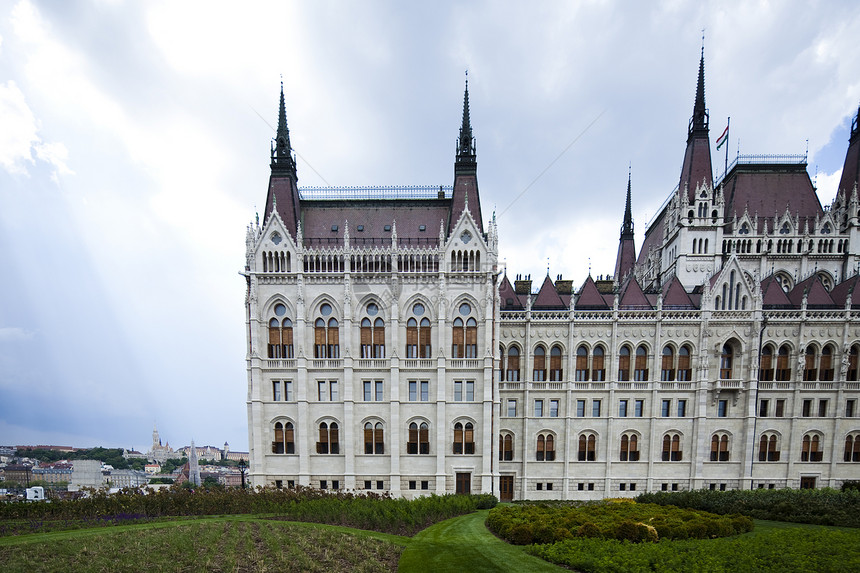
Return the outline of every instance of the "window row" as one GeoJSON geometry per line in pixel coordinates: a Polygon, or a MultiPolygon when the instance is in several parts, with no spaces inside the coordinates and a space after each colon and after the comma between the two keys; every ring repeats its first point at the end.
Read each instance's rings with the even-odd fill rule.
{"type": "MultiPolygon", "coordinates": [[[[807,381],[834,381],[836,362],[835,357],[836,353],[835,348],[832,344],[826,344],[820,351],[815,345],[809,344],[798,360],[798,368],[802,370],[802,380],[807,381]]],[[[791,380],[790,349],[785,343],[777,349],[771,344],[766,344],[762,349],[759,372],[759,381],[787,381],[791,380]]],[[[846,377],[847,381],[858,381],[858,355],[860,355],[860,345],[855,344],[851,346],[845,360],[847,368],[846,377]]]]}
{"type": "MultiPolygon", "coordinates": [[[[476,392],[476,384],[474,380],[454,380],[451,397],[454,402],[473,402],[482,398],[476,392]]],[[[381,402],[386,400],[384,380],[362,380],[361,385],[361,400],[368,402],[381,402]]],[[[407,384],[408,390],[408,402],[428,402],[430,398],[430,383],[426,380],[409,380],[407,384]]],[[[316,400],[323,402],[335,402],[340,400],[338,380],[318,380],[316,400]]],[[[292,402],[296,400],[292,380],[272,380],[272,400],[277,402],[282,401],[292,402]]],[[[550,405],[550,415],[554,417],[558,415],[558,400],[551,400],[550,405]]]]}

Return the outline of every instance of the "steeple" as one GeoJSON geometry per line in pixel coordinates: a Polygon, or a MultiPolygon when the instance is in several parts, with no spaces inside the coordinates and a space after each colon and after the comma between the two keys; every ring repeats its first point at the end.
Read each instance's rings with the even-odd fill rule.
{"type": "Polygon", "coordinates": [[[713,189],[713,175],[711,159],[709,136],[709,114],[705,104],[704,55],[704,48],[703,46],[700,61],[696,93],[692,116],[689,122],[687,144],[679,184],[679,193],[687,192],[689,201],[694,201],[696,188],[703,185],[713,189]]]}
{"type": "Polygon", "coordinates": [[[851,196],[855,188],[860,182],[860,124],[860,106],[857,112],[853,119],[849,139],[849,145],[844,163],[838,191],[844,191],[846,200],[851,196]]]}
{"type": "Polygon", "coordinates": [[[626,203],[624,218],[621,229],[618,252],[617,254],[614,279],[620,283],[633,269],[636,260],[634,228],[631,209],[631,175],[629,171],[628,176],[628,181],[626,203]]]}
{"type": "Polygon", "coordinates": [[[274,141],[271,147],[271,172],[264,216],[264,226],[267,222],[275,209],[291,234],[295,239],[300,211],[299,192],[298,194],[296,163],[292,151],[286,117],[283,83],[281,81],[278,124],[274,141]]]}
{"type": "Polygon", "coordinates": [[[457,152],[454,169],[454,183],[448,220],[447,231],[449,235],[463,212],[468,210],[479,229],[483,232],[480,200],[478,189],[475,144],[471,125],[468,86],[468,71],[467,74],[462,118],[457,145],[457,152]]]}
{"type": "Polygon", "coordinates": [[[464,96],[462,123],[459,132],[457,148],[457,155],[455,165],[455,173],[464,172],[474,172],[476,169],[476,160],[475,145],[470,120],[469,96],[468,87],[468,76],[467,74],[464,96]]]}

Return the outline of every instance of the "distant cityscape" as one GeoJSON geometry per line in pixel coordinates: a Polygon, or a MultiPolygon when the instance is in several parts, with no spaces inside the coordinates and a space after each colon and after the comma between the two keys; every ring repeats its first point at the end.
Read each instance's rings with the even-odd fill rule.
{"type": "Polygon", "coordinates": [[[55,445],[0,445],[0,495],[15,495],[25,488],[40,486],[59,495],[87,488],[118,490],[122,488],[151,486],[157,488],[189,482],[193,485],[241,486],[243,480],[241,465],[248,462],[248,452],[232,451],[226,441],[222,448],[210,445],[196,446],[192,440],[191,444],[174,449],[168,442],[162,443],[158,430],[153,428],[151,448],[145,453],[132,449],[81,448],[55,445]]]}

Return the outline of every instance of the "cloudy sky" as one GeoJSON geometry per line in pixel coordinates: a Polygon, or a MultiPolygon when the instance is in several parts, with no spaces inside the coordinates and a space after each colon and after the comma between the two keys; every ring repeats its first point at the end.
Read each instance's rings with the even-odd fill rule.
{"type": "Polygon", "coordinates": [[[450,185],[466,68],[469,72],[472,121],[477,142],[480,187],[485,219],[496,210],[508,274],[563,275],[581,284],[591,266],[593,274],[612,273],[630,165],[632,169],[634,217],[639,245],[648,220],[678,182],[705,29],[706,100],[710,110],[712,145],[731,115],[730,153],[809,153],[809,172],[817,181],[822,204],[831,202],[844,157],[850,123],[860,101],[860,5],[855,2],[379,2],[51,2],[0,0],[0,444],[57,444],[148,448],[153,422],[170,445],[230,443],[233,449],[247,449],[246,393],[243,268],[245,227],[265,204],[269,146],[276,122],[279,83],[283,75],[293,147],[299,156],[300,185],[450,185]]]}

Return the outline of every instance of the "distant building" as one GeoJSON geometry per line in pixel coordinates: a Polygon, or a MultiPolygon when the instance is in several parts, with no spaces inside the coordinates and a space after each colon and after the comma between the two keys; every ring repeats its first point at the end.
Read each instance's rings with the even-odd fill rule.
{"type": "Polygon", "coordinates": [[[161,466],[157,463],[149,463],[145,465],[144,471],[148,474],[152,475],[157,474],[161,472],[161,466]]]}
{"type": "Polygon", "coordinates": [[[71,483],[72,479],[73,468],[71,463],[67,462],[59,463],[33,468],[32,473],[32,479],[35,481],[43,481],[50,484],[61,483],[71,483]]]}
{"type": "Polygon", "coordinates": [[[24,485],[29,484],[30,481],[34,479],[32,476],[32,466],[23,464],[8,464],[5,468],[5,481],[10,482],[16,482],[24,485]]]}
{"type": "Polygon", "coordinates": [[[102,472],[102,462],[98,460],[72,460],[73,468],[69,490],[74,491],[83,487],[100,488],[105,484],[105,477],[102,472]]]}
{"type": "Polygon", "coordinates": [[[147,484],[149,477],[146,472],[137,470],[127,469],[115,469],[110,471],[108,478],[110,485],[114,488],[141,487],[147,484]]]}
{"type": "Polygon", "coordinates": [[[168,459],[177,457],[176,452],[170,447],[169,442],[163,446],[156,426],[154,427],[152,434],[152,444],[149,452],[147,452],[146,457],[149,460],[163,463],[168,459]]]}

